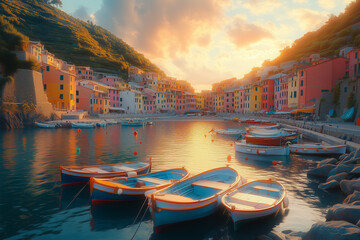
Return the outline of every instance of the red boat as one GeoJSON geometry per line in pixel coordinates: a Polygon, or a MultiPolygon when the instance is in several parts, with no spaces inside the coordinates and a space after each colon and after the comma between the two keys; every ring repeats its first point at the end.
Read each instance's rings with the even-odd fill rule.
{"type": "Polygon", "coordinates": [[[255,120],[244,120],[242,121],[241,122],[241,123],[250,124],[263,124],[266,122],[255,120]]]}
{"type": "Polygon", "coordinates": [[[246,140],[246,142],[250,144],[261,145],[265,145],[274,146],[283,145],[290,141],[290,142],[294,140],[299,137],[299,134],[297,133],[293,133],[285,136],[265,136],[257,135],[245,134],[244,136],[246,140]]]}

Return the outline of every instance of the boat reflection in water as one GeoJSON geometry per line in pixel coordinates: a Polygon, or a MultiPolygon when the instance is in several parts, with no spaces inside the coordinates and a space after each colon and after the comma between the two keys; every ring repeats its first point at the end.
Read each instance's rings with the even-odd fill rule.
{"type": "Polygon", "coordinates": [[[78,207],[87,206],[89,206],[90,200],[90,189],[88,185],[68,185],[70,186],[61,187],[60,204],[60,209],[63,210],[70,209],[78,207]]]}
{"type": "Polygon", "coordinates": [[[242,163],[243,163],[256,166],[265,168],[274,165],[274,161],[276,161],[276,165],[278,163],[282,163],[282,165],[288,166],[291,160],[290,156],[267,156],[248,154],[236,152],[235,157],[236,159],[242,163]]]}

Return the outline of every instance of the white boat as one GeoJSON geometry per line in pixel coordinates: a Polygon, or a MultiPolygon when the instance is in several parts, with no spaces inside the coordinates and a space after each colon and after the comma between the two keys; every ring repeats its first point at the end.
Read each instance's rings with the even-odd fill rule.
{"type": "Polygon", "coordinates": [[[122,124],[121,122],[122,126],[144,126],[145,124],[144,120],[134,119],[130,119],[132,120],[127,120],[122,122],[122,124]]]}
{"type": "Polygon", "coordinates": [[[317,155],[333,155],[342,154],[346,153],[346,146],[344,145],[335,145],[315,144],[291,144],[290,146],[289,144],[290,152],[298,154],[317,155]]]}
{"type": "Polygon", "coordinates": [[[56,128],[56,124],[54,123],[43,123],[35,122],[36,126],[42,128],[56,128]]]}
{"type": "Polygon", "coordinates": [[[107,123],[104,121],[100,121],[102,122],[96,122],[96,126],[99,127],[106,127],[107,123]]]}
{"type": "Polygon", "coordinates": [[[237,188],[226,194],[222,198],[222,203],[230,213],[236,230],[237,223],[247,220],[251,220],[268,216],[277,213],[281,210],[288,207],[289,202],[287,198],[285,189],[282,184],[276,181],[270,180],[257,180],[245,184],[237,188]]]}
{"type": "Polygon", "coordinates": [[[239,141],[235,142],[235,151],[247,154],[262,155],[281,156],[288,156],[290,152],[289,150],[289,146],[273,146],[248,144],[245,140],[241,140],[243,141],[239,141]]]}
{"type": "Polygon", "coordinates": [[[92,123],[81,123],[77,122],[79,123],[72,123],[72,128],[93,128],[96,126],[92,123]]]}
{"type": "Polygon", "coordinates": [[[276,129],[280,127],[281,126],[277,123],[263,123],[265,124],[253,125],[249,128],[256,129],[276,129]]]}
{"type": "Polygon", "coordinates": [[[228,128],[230,129],[213,129],[211,130],[218,134],[227,135],[239,135],[243,133],[244,132],[240,129],[232,129],[228,128]]]}

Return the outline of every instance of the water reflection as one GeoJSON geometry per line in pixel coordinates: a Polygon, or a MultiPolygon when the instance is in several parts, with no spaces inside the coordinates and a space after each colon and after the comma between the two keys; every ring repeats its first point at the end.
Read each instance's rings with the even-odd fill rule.
{"type": "MultiPolygon", "coordinates": [[[[327,207],[342,200],[343,196],[335,192],[325,192],[317,188],[318,180],[308,179],[306,175],[307,170],[316,165],[321,158],[293,155],[287,158],[277,157],[264,158],[257,156],[247,156],[235,153],[233,142],[236,138],[210,134],[211,128],[237,128],[238,124],[228,121],[158,121],[152,126],[134,128],[138,132],[137,139],[133,135],[134,129],[115,125],[105,128],[82,130],[79,134],[76,129],[23,129],[0,132],[0,200],[0,238],[24,239],[34,237],[41,239],[51,239],[78,238],[97,239],[130,238],[138,226],[131,224],[139,207],[128,203],[112,206],[99,206],[91,207],[89,199],[89,188],[85,188],[73,202],[68,206],[82,186],[69,186],[63,189],[59,183],[59,165],[86,165],[124,162],[152,158],[154,171],[185,166],[192,175],[207,169],[228,165],[238,170],[241,175],[250,180],[271,178],[280,181],[286,187],[290,201],[289,214],[279,221],[274,220],[264,223],[259,232],[266,232],[272,229],[280,231],[288,229],[304,231],[308,230],[315,221],[323,220],[327,207]],[[272,160],[277,160],[277,165],[273,166],[272,160]],[[232,161],[226,160],[229,154],[232,161]],[[139,152],[135,157],[134,151],[139,152]]],[[[241,237],[238,232],[234,232],[226,214],[219,213],[208,218],[196,221],[196,224],[186,224],[182,227],[176,227],[158,235],[153,233],[150,215],[146,214],[135,239],[162,239],[187,238],[197,231],[197,238],[234,239],[241,237]]]]}

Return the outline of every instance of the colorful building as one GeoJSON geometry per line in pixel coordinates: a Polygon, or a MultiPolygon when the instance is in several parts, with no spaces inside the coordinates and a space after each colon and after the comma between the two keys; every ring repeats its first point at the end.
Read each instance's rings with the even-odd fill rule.
{"type": "Polygon", "coordinates": [[[254,82],[251,86],[249,94],[250,100],[250,112],[259,112],[261,109],[261,105],[262,89],[260,81],[256,81],[258,82],[254,82]]]}
{"type": "Polygon", "coordinates": [[[148,88],[145,88],[142,93],[143,95],[143,112],[146,113],[156,113],[156,91],[152,89],[148,88]]]}
{"type": "Polygon", "coordinates": [[[290,109],[294,109],[298,108],[299,86],[299,78],[300,72],[303,70],[298,70],[288,77],[288,108],[290,109]]]}
{"type": "Polygon", "coordinates": [[[275,79],[277,75],[274,75],[270,77],[261,81],[262,92],[261,101],[261,110],[267,111],[274,110],[274,79],[275,79]]]}
{"type": "Polygon", "coordinates": [[[87,81],[79,81],[77,85],[76,96],[77,96],[76,101],[77,108],[86,111],[91,114],[105,114],[109,113],[110,103],[110,99],[108,91],[100,90],[97,84],[91,84],[87,81]]]}
{"type": "Polygon", "coordinates": [[[286,74],[281,73],[278,76],[274,81],[274,105],[276,110],[280,110],[284,111],[288,110],[288,103],[287,99],[288,93],[288,80],[289,76],[286,74]]]}
{"type": "Polygon", "coordinates": [[[94,80],[93,77],[93,71],[90,67],[84,66],[76,66],[76,80],[94,80]]]}
{"type": "Polygon", "coordinates": [[[358,79],[356,78],[360,77],[360,49],[353,49],[347,53],[347,57],[349,60],[349,68],[348,66],[349,73],[349,77],[352,79],[358,79]]]}
{"type": "Polygon", "coordinates": [[[142,102],[143,96],[141,92],[133,90],[127,90],[123,91],[120,91],[120,107],[124,109],[126,113],[130,113],[135,114],[144,112],[143,111],[143,104],[142,102]]]}
{"type": "Polygon", "coordinates": [[[234,93],[235,89],[233,87],[232,89],[226,90],[225,89],[224,96],[224,111],[229,113],[234,112],[235,108],[235,104],[234,93]]]}

